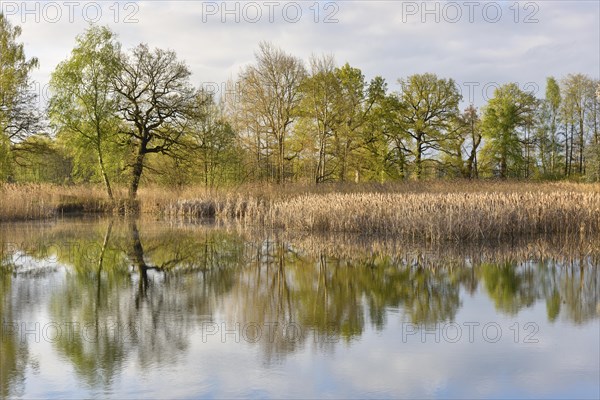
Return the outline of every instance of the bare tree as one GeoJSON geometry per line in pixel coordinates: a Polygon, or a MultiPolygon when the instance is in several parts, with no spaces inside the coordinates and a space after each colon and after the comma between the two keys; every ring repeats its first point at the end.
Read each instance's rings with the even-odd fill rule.
{"type": "MultiPolygon", "coordinates": [[[[286,146],[294,122],[297,116],[297,110],[301,97],[300,86],[307,73],[301,60],[288,54],[268,43],[262,42],[256,55],[256,63],[243,70],[239,79],[241,110],[247,117],[246,122],[252,125],[255,135],[264,136],[266,143],[266,152],[273,151],[276,156],[276,183],[283,183],[285,179],[285,164],[290,159],[286,146]]],[[[259,141],[259,149],[263,144],[259,141]]]]}
{"type": "Polygon", "coordinates": [[[124,133],[134,150],[134,155],[129,193],[130,200],[135,200],[139,184],[144,168],[145,155],[152,153],[169,154],[179,144],[186,131],[186,125],[193,106],[196,92],[189,82],[190,72],[186,64],[177,60],[175,52],[156,49],[151,51],[147,45],[142,44],[135,48],[129,56],[123,56],[121,62],[121,73],[115,80],[115,89],[119,96],[118,110],[129,127],[124,133]]]}

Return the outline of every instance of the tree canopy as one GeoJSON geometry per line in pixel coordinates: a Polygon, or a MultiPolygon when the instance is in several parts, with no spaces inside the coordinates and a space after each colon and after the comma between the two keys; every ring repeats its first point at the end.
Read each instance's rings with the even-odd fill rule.
{"type": "Polygon", "coordinates": [[[114,198],[114,186],[127,188],[129,199],[134,200],[141,183],[217,186],[249,182],[353,182],[456,177],[600,180],[600,81],[582,74],[571,74],[561,79],[547,77],[545,95],[541,98],[509,82],[498,87],[489,101],[479,109],[472,104],[464,105],[459,86],[453,79],[428,72],[398,78],[399,91],[391,91],[382,76],[368,79],[360,68],[348,63],[337,65],[334,54],[314,55],[307,62],[266,41],[259,44],[254,60],[227,83],[227,94],[220,97],[192,84],[191,68],[172,51],[143,44],[124,50],[114,32],[105,27],[91,26],[76,38],[72,53],[51,73],[51,97],[44,113],[37,109],[35,94],[30,90],[30,72],[39,65],[36,58],[26,58],[24,47],[18,40],[22,30],[0,15],[0,180],[104,183],[108,198],[114,198]]]}

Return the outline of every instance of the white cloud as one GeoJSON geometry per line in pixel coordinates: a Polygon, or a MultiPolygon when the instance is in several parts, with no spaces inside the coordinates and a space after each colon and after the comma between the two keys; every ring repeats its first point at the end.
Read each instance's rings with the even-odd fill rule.
{"type": "MultiPolygon", "coordinates": [[[[339,63],[349,62],[364,71],[367,76],[384,75],[393,90],[397,78],[426,71],[453,78],[458,82],[536,82],[543,88],[546,76],[579,72],[600,78],[600,3],[588,1],[519,2],[519,12],[516,16],[513,2],[492,3],[502,5],[502,16],[497,23],[487,22],[483,10],[489,2],[483,2],[472,10],[473,23],[469,21],[469,8],[462,1],[452,2],[460,8],[462,16],[456,23],[447,22],[456,14],[451,10],[443,11],[448,2],[427,2],[429,9],[437,6],[440,11],[439,23],[435,22],[436,15],[424,13],[421,8],[424,3],[400,1],[302,2],[302,15],[297,23],[286,22],[296,15],[289,2],[282,2],[269,13],[269,2],[257,1],[249,9],[248,2],[155,1],[119,2],[118,15],[113,2],[102,2],[102,17],[99,23],[110,25],[119,35],[126,48],[141,42],[176,50],[180,57],[186,60],[194,73],[194,82],[221,82],[236,74],[241,66],[252,61],[258,42],[264,40],[271,41],[305,60],[313,53],[333,52],[339,63]],[[322,19],[331,14],[337,23],[325,24],[322,19]],[[248,22],[255,17],[258,8],[262,16],[257,23],[248,22]],[[124,23],[128,15],[138,23],[124,23]],[[537,23],[523,23],[528,16],[537,23]],[[320,23],[314,23],[316,8],[320,23]],[[237,14],[226,12],[237,7],[237,14]]],[[[44,2],[27,2],[30,11],[38,3],[40,21],[36,23],[34,14],[8,16],[12,21],[23,26],[27,54],[40,58],[41,66],[33,78],[45,83],[54,66],[67,56],[74,42],[74,36],[84,30],[88,23],[82,11],[88,2],[81,2],[73,13],[73,23],[69,22],[68,10],[63,2],[56,3],[63,9],[62,19],[55,23],[48,22],[50,10],[44,11],[44,2]]],[[[22,7],[22,2],[2,1],[2,8],[14,15],[14,6],[22,7]]],[[[495,14],[493,7],[489,7],[487,19],[495,14]]],[[[88,18],[94,14],[88,10],[88,18]]]]}

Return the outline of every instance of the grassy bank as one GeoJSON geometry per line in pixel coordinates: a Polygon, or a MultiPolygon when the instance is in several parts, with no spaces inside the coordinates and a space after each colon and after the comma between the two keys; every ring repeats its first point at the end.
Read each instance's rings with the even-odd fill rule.
{"type": "MultiPolygon", "coordinates": [[[[145,188],[139,192],[140,213],[167,219],[185,219],[210,218],[252,226],[308,232],[343,232],[365,234],[375,234],[426,240],[431,242],[502,239],[544,233],[586,237],[600,233],[600,184],[500,182],[434,181],[430,182],[413,182],[384,185],[332,185],[310,186],[291,185],[286,187],[268,186],[247,186],[226,190],[145,188]]],[[[33,219],[48,218],[71,212],[89,213],[113,211],[100,187],[67,187],[40,185],[4,185],[1,190],[0,220],[33,219]]]]}

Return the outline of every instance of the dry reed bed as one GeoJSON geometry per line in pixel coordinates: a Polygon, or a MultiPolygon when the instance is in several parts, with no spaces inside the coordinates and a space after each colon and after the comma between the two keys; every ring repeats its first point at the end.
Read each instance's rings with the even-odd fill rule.
{"type": "Polygon", "coordinates": [[[87,213],[106,212],[110,207],[101,189],[93,186],[76,186],[70,187],[45,184],[2,184],[0,188],[0,221],[31,220],[37,220],[51,218],[67,213],[87,213]]]}
{"type": "Polygon", "coordinates": [[[378,194],[331,194],[315,196],[305,196],[274,203],[271,212],[271,221],[274,227],[312,231],[371,233],[424,239],[433,241],[497,239],[543,233],[548,234],[563,233],[567,235],[588,235],[600,232],[600,193],[554,192],[528,192],[522,193],[378,194]]]}
{"type": "Polygon", "coordinates": [[[600,193],[596,191],[583,192],[563,191],[539,191],[535,192],[447,193],[386,193],[308,194],[282,199],[263,199],[240,195],[168,202],[162,209],[162,216],[173,219],[216,218],[223,221],[233,220],[244,225],[257,225],[275,229],[309,232],[357,233],[399,237],[407,239],[422,239],[430,242],[503,239],[538,234],[562,234],[572,237],[587,237],[600,233],[600,193]]]}
{"type": "MultiPolygon", "coordinates": [[[[283,187],[258,185],[225,190],[209,190],[202,188],[185,188],[177,190],[145,186],[139,193],[141,213],[173,220],[192,220],[200,218],[214,218],[219,221],[263,228],[312,233],[326,232],[377,235],[432,242],[458,241],[499,240],[537,234],[562,234],[572,237],[587,237],[600,234],[600,184],[504,182],[433,181],[420,183],[413,182],[384,185],[327,185],[313,186],[291,185],[283,187]]],[[[92,186],[14,185],[0,185],[0,221],[49,218],[69,212],[113,212],[101,187],[92,186]]],[[[125,197],[125,190],[119,190],[119,197],[125,197]]]]}

